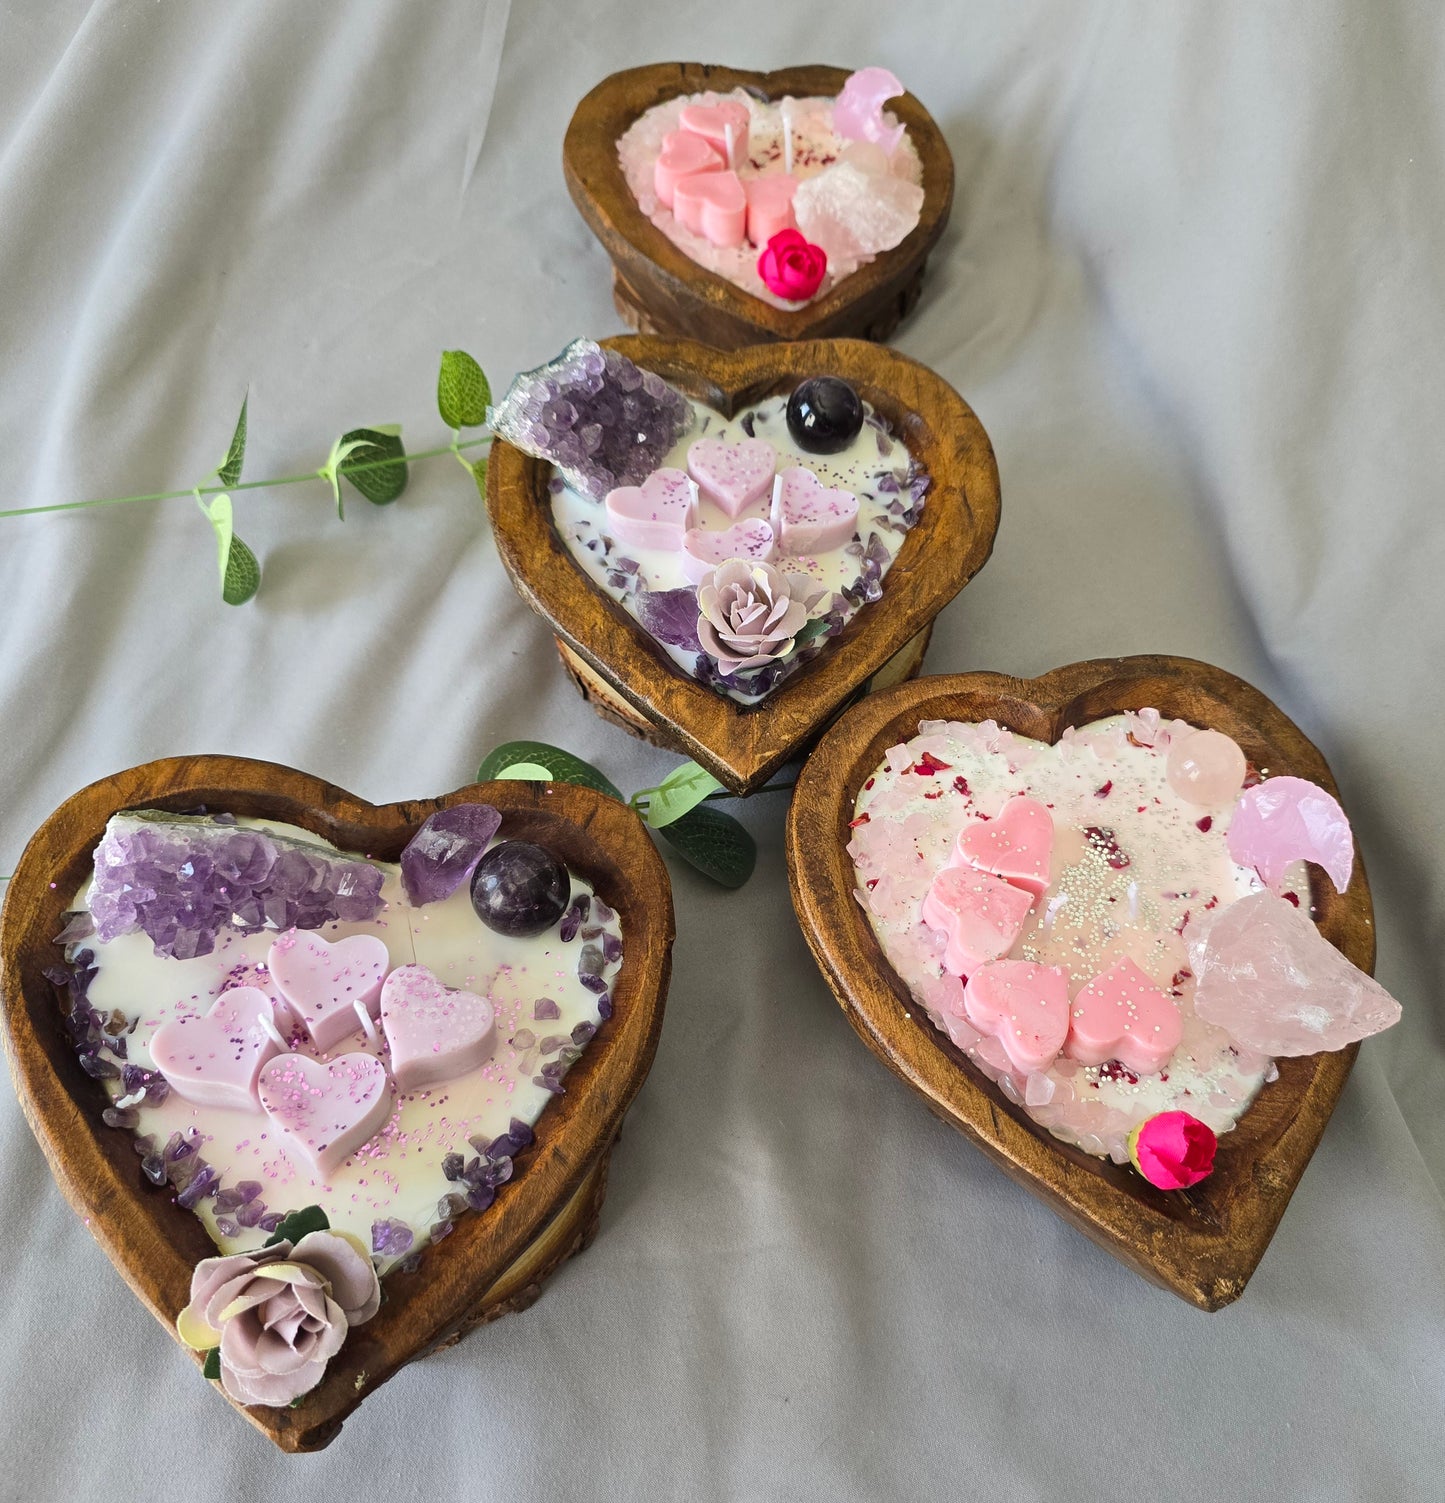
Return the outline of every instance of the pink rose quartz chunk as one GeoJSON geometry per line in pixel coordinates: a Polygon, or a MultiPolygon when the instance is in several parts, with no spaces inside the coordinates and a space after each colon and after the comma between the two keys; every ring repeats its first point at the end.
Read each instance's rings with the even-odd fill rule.
{"type": "Polygon", "coordinates": [[[1323,789],[1304,779],[1280,776],[1243,791],[1236,806],[1227,834],[1230,857],[1242,866],[1254,868],[1267,887],[1278,890],[1292,861],[1311,860],[1324,868],[1340,893],[1348,887],[1354,860],[1354,843],[1349,823],[1338,801],[1323,789]]]}
{"type": "Polygon", "coordinates": [[[391,1110],[391,1093],[385,1065],[371,1054],[354,1051],[326,1064],[295,1052],[269,1060],[258,1078],[261,1103],[282,1137],[283,1147],[299,1168],[311,1169],[323,1181],[385,1125],[391,1110]]]}
{"type": "Polygon", "coordinates": [[[1132,959],[1124,955],[1106,970],[1090,980],[1074,999],[1065,1053],[1088,1067],[1116,1059],[1131,1070],[1152,1075],[1166,1067],[1182,1039],[1182,1018],[1174,999],[1157,987],[1132,959]]]}
{"type": "Polygon", "coordinates": [[[159,1026],[149,1044],[153,1063],[176,1093],[195,1105],[258,1111],[257,1083],[261,1069],[284,1048],[277,1038],[271,997],[256,987],[242,986],[224,991],[205,1016],[174,1019],[159,1026]]]}
{"type": "Polygon", "coordinates": [[[392,1076],[400,1092],[414,1092],[449,1080],[480,1067],[492,1054],[496,1040],[494,1010],[489,1000],[468,991],[448,989],[425,965],[408,965],[397,968],[387,978],[381,997],[381,1021],[390,1049],[392,1076]]]}
{"type": "Polygon", "coordinates": [[[1061,968],[1024,961],[1000,960],[982,966],[969,977],[963,997],[968,1022],[981,1033],[998,1038],[1013,1068],[1026,1074],[1047,1070],[1061,1052],[1069,1029],[1070,1015],[1067,975],[1061,968]]]}
{"type": "MultiPolygon", "coordinates": [[[[1200,729],[1169,740],[1165,775],[1170,788],[1182,799],[1202,807],[1215,807],[1233,801],[1243,786],[1247,771],[1247,759],[1238,744],[1225,734],[1211,729],[1200,729]]],[[[1151,734],[1158,736],[1157,724],[1151,734]]]]}
{"type": "Polygon", "coordinates": [[[291,930],[277,938],[269,948],[268,967],[273,982],[294,1010],[318,1051],[328,1051],[363,1028],[357,1004],[374,1020],[378,1012],[383,982],[391,963],[386,943],[377,935],[353,935],[330,944],[314,932],[291,930]]]}
{"type": "Polygon", "coordinates": [[[955,975],[969,975],[980,966],[1006,955],[1018,938],[1033,901],[1028,893],[993,875],[960,868],[945,868],[936,875],[922,903],[922,922],[945,937],[944,966],[955,975]]]}
{"type": "Polygon", "coordinates": [[[970,824],[959,834],[953,862],[993,874],[1029,892],[1036,898],[1041,897],[1049,886],[1055,827],[1049,810],[1037,799],[1017,795],[1008,801],[994,819],[970,824]]]}
{"type": "Polygon", "coordinates": [[[1190,963],[1197,978],[1194,1000],[1197,1016],[1226,1030],[1239,1043],[1268,1055],[1295,1056],[1335,1050],[1391,1027],[1401,1016],[1401,1005],[1377,982],[1357,968],[1325,939],[1305,913],[1274,893],[1262,890],[1204,917],[1188,929],[1190,963]]]}
{"type": "Polygon", "coordinates": [[[871,66],[856,71],[847,79],[837,98],[834,109],[834,127],[839,137],[877,144],[888,157],[896,150],[904,134],[904,126],[890,125],[884,117],[883,106],[886,101],[905,93],[901,81],[886,68],[871,66]]]}
{"type": "Polygon", "coordinates": [[[794,196],[794,213],[799,230],[809,242],[823,247],[831,263],[852,263],[881,254],[899,245],[918,223],[924,197],[922,188],[899,177],[873,175],[846,161],[837,162],[800,184],[794,196]]]}

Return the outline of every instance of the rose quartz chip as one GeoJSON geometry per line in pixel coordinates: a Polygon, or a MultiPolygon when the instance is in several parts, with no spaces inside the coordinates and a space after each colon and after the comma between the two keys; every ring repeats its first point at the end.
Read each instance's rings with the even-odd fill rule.
{"type": "Polygon", "coordinates": [[[840,138],[876,142],[890,157],[902,140],[905,128],[900,125],[890,126],[884,121],[882,108],[885,101],[905,93],[901,81],[887,69],[875,65],[854,72],[846,81],[835,102],[833,114],[834,129],[840,138]]]}
{"type": "Polygon", "coordinates": [[[924,923],[945,936],[944,965],[956,975],[969,975],[981,965],[1005,955],[1016,941],[1033,901],[1028,893],[992,875],[961,868],[944,868],[934,879],[922,903],[921,916],[924,923]]]}
{"type": "Polygon", "coordinates": [[[1305,779],[1280,776],[1245,790],[1237,802],[1227,834],[1229,855],[1238,865],[1255,869],[1266,886],[1277,889],[1290,862],[1301,859],[1313,861],[1323,867],[1340,893],[1347,889],[1354,860],[1354,844],[1350,825],[1340,805],[1328,792],[1305,779]]]}
{"type": "Polygon", "coordinates": [[[495,1042],[494,1009],[488,1000],[465,990],[450,990],[425,966],[413,964],[397,968],[387,977],[381,996],[381,1021],[390,1048],[392,1076],[401,1092],[414,1092],[478,1069],[491,1055],[495,1042]]]}
{"type": "Polygon", "coordinates": [[[1115,1058],[1131,1070],[1152,1075],[1165,1067],[1182,1040],[1182,1019],[1175,1000],[1158,988],[1134,961],[1125,955],[1087,983],[1075,998],[1071,1010],[1070,1029],[1064,1052],[1084,1065],[1098,1065],[1115,1058]]]}
{"type": "Polygon", "coordinates": [[[735,442],[719,439],[702,439],[692,444],[687,451],[687,470],[704,496],[733,518],[768,495],[772,487],[778,456],[773,446],[763,439],[745,439],[735,442]]]}
{"type": "MultiPolygon", "coordinates": [[[[1233,739],[1218,731],[1205,729],[1194,731],[1169,741],[1166,765],[1166,778],[1171,789],[1184,800],[1198,806],[1213,807],[1228,802],[1238,794],[1245,780],[1247,765],[1244,753],[1233,739]]],[[[1158,733],[1156,724],[1146,744],[1153,744],[1158,733]]]]}
{"type": "Polygon", "coordinates": [[[259,1075],[259,1096],[264,1108],[281,1135],[286,1149],[323,1179],[374,1136],[386,1122],[392,1101],[387,1074],[382,1062],[368,1053],[348,1053],[327,1064],[293,1052],[271,1059],[259,1075]]]}
{"type": "Polygon", "coordinates": [[[357,1003],[374,1019],[377,1015],[384,978],[391,963],[386,945],[377,935],[359,934],[329,943],[313,932],[291,929],[277,938],[268,949],[268,968],[274,984],[295,1011],[317,1049],[327,1051],[362,1028],[357,1003]]]}
{"type": "Polygon", "coordinates": [[[1070,1015],[1067,974],[1061,969],[1025,961],[997,960],[978,969],[969,978],[965,990],[965,1009],[969,1022],[982,1033],[997,1037],[1014,1068],[1026,1074],[1048,1070],[1060,1052],[1068,1034],[1070,1015]]]}
{"type": "Polygon", "coordinates": [[[770,516],[772,528],[784,553],[796,556],[826,552],[844,546],[854,537],[859,507],[857,496],[845,489],[826,487],[811,470],[801,467],[789,467],[780,472],[774,482],[770,516]]]}
{"type": "Polygon", "coordinates": [[[661,468],[649,475],[641,485],[618,487],[608,492],[604,504],[608,524],[615,540],[636,548],[671,550],[679,548],[687,529],[693,525],[696,508],[696,492],[687,474],[675,468],[661,468]]]}
{"type": "Polygon", "coordinates": [[[1392,1026],[1401,1016],[1401,1005],[1375,981],[1353,965],[1321,935],[1305,913],[1273,892],[1261,891],[1207,915],[1187,929],[1190,961],[1197,979],[1194,1002],[1197,1015],[1225,1030],[1235,1042],[1270,1056],[1294,1056],[1336,1050],[1392,1026]]]}
{"type": "Polygon", "coordinates": [[[654,166],[654,187],[658,200],[669,209],[673,209],[675,188],[681,179],[706,171],[721,171],[725,164],[722,154],[701,136],[679,131],[664,135],[661,151],[654,166]]]}
{"type": "Polygon", "coordinates": [[[993,820],[971,822],[959,835],[951,862],[994,874],[1039,898],[1048,889],[1054,836],[1054,824],[1049,810],[1037,800],[1021,794],[1010,799],[993,820]]]}
{"type": "Polygon", "coordinates": [[[223,992],[205,1016],[170,1020],[157,1029],[149,1045],[155,1066],[178,1095],[198,1105],[258,1111],[257,1081],[263,1066],[283,1049],[276,1040],[272,1001],[264,991],[244,985],[223,992]]]}
{"type": "Polygon", "coordinates": [[[917,225],[924,198],[923,189],[901,177],[871,175],[851,163],[839,161],[801,183],[794,196],[794,214],[799,230],[808,241],[823,248],[832,264],[875,256],[898,245],[917,225]]]}

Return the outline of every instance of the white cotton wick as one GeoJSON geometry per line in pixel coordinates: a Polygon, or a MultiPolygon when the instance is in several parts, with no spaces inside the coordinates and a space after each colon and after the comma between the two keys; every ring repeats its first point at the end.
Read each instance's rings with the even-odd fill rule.
{"type": "Polygon", "coordinates": [[[1130,917],[1131,921],[1137,919],[1139,910],[1139,890],[1137,881],[1130,881],[1127,890],[1130,917]]]}
{"type": "Polygon", "coordinates": [[[378,1042],[378,1033],[374,1023],[366,1007],[359,1000],[353,1002],[353,1007],[360,1021],[369,1043],[374,1044],[378,1042]]]}
{"type": "Polygon", "coordinates": [[[276,1026],[270,1004],[266,1003],[257,1014],[257,1020],[273,1042],[284,1049],[288,1048],[287,1040],[282,1036],[276,1026]]]}
{"type": "Polygon", "coordinates": [[[1046,906],[1041,928],[1047,932],[1052,928],[1056,915],[1068,901],[1067,893],[1061,893],[1052,898],[1046,906]]]}
{"type": "Polygon", "coordinates": [[[783,133],[784,159],[784,170],[786,175],[791,175],[793,170],[793,131],[791,99],[783,101],[780,110],[783,133]]]}
{"type": "Polygon", "coordinates": [[[730,122],[725,122],[724,127],[727,164],[730,169],[736,169],[738,163],[736,153],[736,127],[730,122]]]}

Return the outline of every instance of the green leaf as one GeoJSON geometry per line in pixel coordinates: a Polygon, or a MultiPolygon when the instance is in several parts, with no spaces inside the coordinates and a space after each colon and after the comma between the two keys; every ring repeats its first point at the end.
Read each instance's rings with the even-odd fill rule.
{"type": "Polygon", "coordinates": [[[342,435],[341,444],[348,447],[346,455],[338,462],[337,469],[366,499],[376,505],[388,504],[399,498],[406,486],[409,477],[399,425],[380,425],[375,427],[352,430],[342,435]]]}
{"type": "Polygon", "coordinates": [[[247,437],[248,392],[243,402],[230,445],[225,459],[215,472],[223,486],[233,487],[240,481],[247,437]]]}
{"type": "Polygon", "coordinates": [[[472,472],[480,495],[485,502],[488,468],[488,456],[483,456],[471,465],[472,472]]]}
{"type": "Polygon", "coordinates": [[[251,599],[258,591],[261,574],[260,567],[252,550],[233,532],[233,503],[228,495],[221,493],[207,501],[196,491],[197,505],[210,522],[217,541],[217,556],[223,599],[227,604],[240,605],[251,599]]]}
{"type": "Polygon", "coordinates": [[[828,621],[822,617],[817,617],[807,622],[794,637],[794,650],[802,648],[823,634],[828,629],[828,621]]]}
{"type": "Polygon", "coordinates": [[[339,519],[344,520],[344,506],[338,475],[340,463],[355,451],[364,447],[365,441],[353,436],[343,435],[334,442],[326,464],[317,472],[320,477],[328,481],[332,489],[339,519]]]}
{"type": "Polygon", "coordinates": [[[644,790],[633,796],[632,805],[653,828],[660,829],[674,822],[704,800],[707,796],[723,787],[721,782],[695,762],[687,762],[675,770],[657,787],[644,790]]]}
{"type": "Polygon", "coordinates": [[[535,763],[527,762],[518,762],[502,769],[493,775],[496,780],[553,781],[551,772],[547,768],[535,763]]]}
{"type": "Polygon", "coordinates": [[[660,829],[659,834],[691,864],[709,878],[728,888],[740,888],[751,875],[755,867],[757,852],[753,839],[739,821],[727,814],[702,804],[660,829]]]}
{"type": "Polygon", "coordinates": [[[330,1224],[327,1215],[319,1205],[312,1205],[291,1213],[284,1217],[275,1231],[262,1246],[270,1247],[284,1240],[294,1244],[313,1231],[328,1229],[330,1224]]]}
{"type": "Polygon", "coordinates": [[[491,390],[485,374],[473,357],[461,350],[449,350],[442,353],[437,390],[438,407],[444,423],[453,429],[481,426],[486,422],[487,409],[491,401],[491,390]]]}
{"type": "Polygon", "coordinates": [[[205,1356],[202,1370],[204,1379],[214,1381],[219,1381],[221,1377],[220,1362],[220,1350],[218,1346],[209,1349],[205,1356]]]}
{"type": "Polygon", "coordinates": [[[523,740],[505,743],[493,749],[482,762],[477,775],[477,781],[489,781],[497,778],[506,769],[518,763],[532,763],[546,769],[551,780],[573,783],[588,787],[624,802],[621,791],[595,767],[565,750],[540,742],[523,740]]]}

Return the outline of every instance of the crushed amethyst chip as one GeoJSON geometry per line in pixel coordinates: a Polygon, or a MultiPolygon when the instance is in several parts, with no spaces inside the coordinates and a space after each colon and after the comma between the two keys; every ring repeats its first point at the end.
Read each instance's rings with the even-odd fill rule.
{"type": "Polygon", "coordinates": [[[139,1124],[139,1115],[134,1109],[111,1107],[106,1107],[102,1113],[102,1119],[108,1126],[127,1129],[133,1129],[139,1124]]]}
{"type": "Polygon", "coordinates": [[[403,881],[409,900],[418,906],[448,897],[470,877],[486,847],[500,828],[501,814],[492,806],[469,802],[440,810],[426,820],[403,851],[400,859],[403,881]]]}
{"type": "Polygon", "coordinates": [[[411,1249],[415,1240],[411,1227],[404,1222],[393,1218],[383,1218],[373,1222],[371,1230],[372,1253],[382,1256],[401,1256],[411,1249]]]}
{"type": "Polygon", "coordinates": [[[614,964],[621,961],[623,954],[623,947],[620,937],[608,931],[602,937],[602,952],[604,961],[608,964],[614,964]]]}
{"type": "Polygon", "coordinates": [[[573,1042],[579,1045],[585,1045],[596,1035],[596,1025],[584,1020],[575,1026],[571,1035],[573,1042]]]}
{"type": "Polygon", "coordinates": [[[441,1166],[444,1177],[449,1181],[455,1181],[461,1178],[465,1161],[463,1155],[456,1152],[446,1154],[443,1158],[441,1166]]]}
{"type": "Polygon", "coordinates": [[[163,1154],[159,1152],[150,1152],[143,1158],[141,1166],[143,1172],[152,1184],[159,1186],[165,1184],[167,1177],[167,1168],[163,1154]]]}
{"type": "Polygon", "coordinates": [[[265,1203],[260,1198],[243,1203],[236,1213],[236,1219],[241,1226],[249,1228],[259,1226],[267,1214],[265,1203]]]}
{"type": "Polygon", "coordinates": [[[574,898],[563,916],[559,926],[559,937],[563,943],[569,943],[575,938],[580,927],[588,918],[591,905],[590,897],[584,893],[574,898]]]}
{"type": "Polygon", "coordinates": [[[434,1244],[444,1240],[454,1229],[454,1221],[447,1219],[433,1224],[429,1230],[429,1240],[434,1244]]]}
{"type": "Polygon", "coordinates": [[[643,629],[661,643],[687,651],[702,652],[698,634],[699,610],[696,589],[689,585],[668,590],[656,591],[639,590],[634,599],[632,608],[643,629]]]}
{"type": "Polygon", "coordinates": [[[466,1196],[458,1192],[452,1192],[439,1199],[436,1208],[436,1214],[439,1220],[451,1220],[467,1208],[466,1196]]]}
{"type": "Polygon", "coordinates": [[[279,1211],[272,1211],[260,1216],[256,1224],[262,1230],[270,1234],[275,1233],[284,1217],[283,1213],[279,1211]]]}
{"type": "Polygon", "coordinates": [[[552,998],[543,996],[537,999],[534,1005],[534,1020],[554,1020],[560,1018],[561,1013],[559,1004],[552,998]]]}
{"type": "Polygon", "coordinates": [[[555,1053],[567,1040],[567,1035],[550,1035],[543,1038],[538,1045],[539,1054],[545,1056],[555,1053]]]}
{"type": "Polygon", "coordinates": [[[520,1150],[531,1145],[535,1140],[535,1134],[532,1126],[519,1118],[513,1117],[510,1121],[507,1135],[516,1146],[516,1150],[520,1150]]]}
{"type": "Polygon", "coordinates": [[[495,1198],[495,1189],[492,1185],[485,1183],[478,1183],[470,1186],[466,1196],[468,1206],[473,1210],[480,1211],[487,1209],[493,1202],[495,1198]]]}
{"type": "Polygon", "coordinates": [[[220,1176],[219,1172],[214,1166],[202,1163],[186,1185],[177,1195],[176,1204],[182,1208],[189,1210],[194,1208],[202,1198],[211,1193],[219,1182],[220,1176]]]}
{"type": "Polygon", "coordinates": [[[599,998],[597,1006],[599,1018],[605,1021],[613,1015],[613,1006],[609,993],[603,993],[599,998]]]}
{"type": "Polygon", "coordinates": [[[225,1237],[235,1237],[239,1235],[240,1228],[237,1222],[228,1216],[218,1215],[216,1219],[216,1230],[225,1237]]]}
{"type": "Polygon", "coordinates": [[[553,463],[572,487],[597,502],[618,486],[639,485],[657,468],[679,437],[691,427],[695,416],[688,400],[653,372],[644,370],[616,351],[579,338],[553,361],[516,377],[501,402],[487,411],[491,431],[530,455],[553,463]]]}

